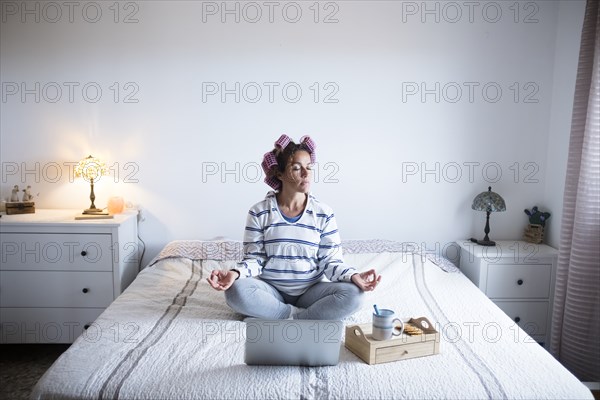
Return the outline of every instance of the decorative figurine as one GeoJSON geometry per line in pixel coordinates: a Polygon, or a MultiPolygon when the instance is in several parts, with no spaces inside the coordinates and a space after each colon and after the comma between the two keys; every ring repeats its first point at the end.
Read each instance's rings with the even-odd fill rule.
{"type": "Polygon", "coordinates": [[[539,211],[537,206],[534,206],[531,211],[530,211],[526,209],[524,211],[526,215],[528,215],[530,224],[535,224],[543,226],[545,226],[546,220],[550,218],[551,214],[548,212],[541,212],[539,211]]]}
{"type": "Polygon", "coordinates": [[[528,242],[538,244],[543,243],[544,237],[544,230],[546,221],[550,218],[551,214],[548,212],[540,212],[537,206],[534,206],[531,211],[524,209],[525,214],[529,217],[529,223],[524,232],[523,239],[528,242]]]}
{"type": "Polygon", "coordinates": [[[23,193],[22,201],[25,202],[29,202],[33,200],[33,196],[31,193],[31,187],[29,184],[26,189],[23,189],[24,195],[23,193]]]}
{"type": "Polygon", "coordinates": [[[10,201],[13,202],[18,202],[19,200],[18,195],[19,189],[18,185],[14,185],[11,196],[10,201]]]}
{"type": "Polygon", "coordinates": [[[23,195],[22,201],[19,201],[19,185],[14,185],[9,201],[5,203],[6,213],[7,215],[18,214],[22,214],[35,213],[35,203],[32,201],[33,197],[31,194],[31,186],[27,186],[27,188],[22,190],[24,192],[23,195]]]}

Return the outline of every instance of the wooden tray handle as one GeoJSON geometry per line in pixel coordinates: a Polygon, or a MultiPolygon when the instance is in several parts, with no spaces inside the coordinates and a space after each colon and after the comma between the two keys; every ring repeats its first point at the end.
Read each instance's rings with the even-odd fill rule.
{"type": "Polygon", "coordinates": [[[358,325],[352,325],[354,326],[350,326],[347,328],[349,333],[356,336],[359,340],[363,341],[366,343],[370,342],[369,341],[361,327],[358,325]]]}
{"type": "Polygon", "coordinates": [[[435,329],[433,324],[425,317],[421,317],[419,318],[411,318],[408,322],[417,327],[423,330],[423,332],[427,334],[430,333],[434,333],[438,332],[435,329]]]}

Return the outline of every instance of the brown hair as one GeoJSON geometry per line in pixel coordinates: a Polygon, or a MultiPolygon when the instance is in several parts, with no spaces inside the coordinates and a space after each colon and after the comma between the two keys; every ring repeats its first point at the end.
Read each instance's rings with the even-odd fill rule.
{"type": "Polygon", "coordinates": [[[269,170],[268,177],[272,177],[279,180],[277,177],[277,172],[284,173],[288,162],[294,155],[297,151],[305,151],[309,154],[311,154],[311,151],[305,143],[297,143],[290,141],[288,145],[282,150],[278,148],[273,149],[272,152],[275,156],[277,161],[277,166],[274,166],[269,170]]]}

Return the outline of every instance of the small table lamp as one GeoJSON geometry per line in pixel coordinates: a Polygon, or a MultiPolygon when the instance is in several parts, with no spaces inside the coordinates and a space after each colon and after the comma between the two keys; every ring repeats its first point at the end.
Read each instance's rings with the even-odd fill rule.
{"type": "Polygon", "coordinates": [[[101,176],[107,174],[107,169],[105,163],[96,158],[91,156],[91,155],[81,160],[75,168],[75,177],[81,177],[85,180],[90,182],[91,189],[90,196],[91,204],[89,208],[84,210],[82,214],[97,214],[102,213],[102,209],[97,209],[94,203],[95,198],[94,189],[94,182],[100,179],[101,176]]]}
{"type": "Polygon", "coordinates": [[[491,185],[487,192],[483,192],[476,196],[472,204],[472,209],[478,211],[485,211],[486,215],[485,236],[483,240],[478,240],[470,239],[482,246],[495,246],[495,241],[490,241],[488,235],[490,231],[489,222],[489,217],[491,212],[499,212],[506,211],[506,207],[504,199],[496,193],[491,191],[491,185]]]}

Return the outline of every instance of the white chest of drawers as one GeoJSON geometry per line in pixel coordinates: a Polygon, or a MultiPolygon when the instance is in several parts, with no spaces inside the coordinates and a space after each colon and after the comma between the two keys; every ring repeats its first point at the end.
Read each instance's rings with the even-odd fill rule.
{"type": "Polygon", "coordinates": [[[469,241],[458,242],[461,249],[460,262],[460,270],[491,299],[499,307],[536,341],[547,347],[550,340],[552,309],[553,305],[556,268],[558,253],[557,249],[541,244],[534,244],[521,241],[496,241],[496,246],[481,246],[469,241]]]}
{"type": "Polygon", "coordinates": [[[36,210],[36,214],[3,215],[0,222],[0,343],[72,343],[131,282],[138,273],[139,253],[137,233],[137,212],[131,212],[115,215],[113,219],[93,220],[75,220],[74,216],[81,213],[76,210],[36,210]]]}

